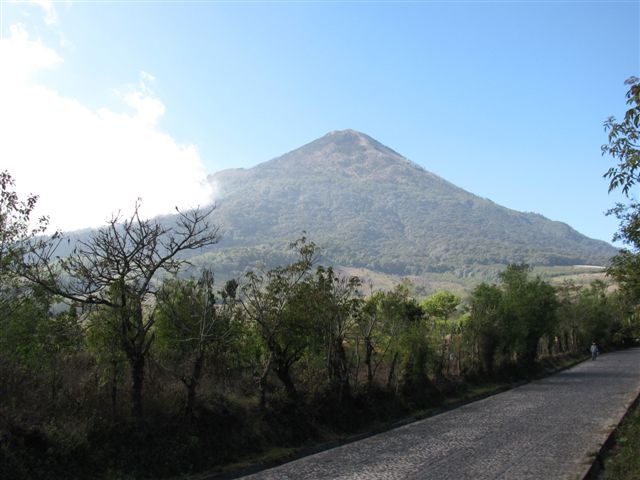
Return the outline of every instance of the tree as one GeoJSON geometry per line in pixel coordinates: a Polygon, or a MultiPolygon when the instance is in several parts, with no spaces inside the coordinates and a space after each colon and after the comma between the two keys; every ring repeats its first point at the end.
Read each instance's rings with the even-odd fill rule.
{"type": "Polygon", "coordinates": [[[631,189],[640,179],[640,79],[636,77],[631,77],[624,82],[630,87],[626,95],[627,103],[630,107],[626,112],[623,122],[617,122],[614,116],[609,117],[604,123],[605,131],[609,131],[608,142],[601,147],[603,155],[610,155],[619,162],[616,166],[612,167],[603,175],[610,179],[609,192],[621,188],[624,195],[629,197],[631,189]]]}
{"type": "Polygon", "coordinates": [[[621,240],[631,248],[622,250],[613,260],[608,270],[609,274],[616,278],[625,292],[636,301],[640,300],[640,204],[637,200],[633,199],[632,190],[640,179],[640,79],[632,77],[625,81],[629,88],[626,97],[629,108],[626,112],[623,120],[618,123],[614,117],[609,117],[604,124],[605,129],[608,133],[608,142],[601,147],[603,155],[609,155],[619,163],[608,169],[604,176],[610,180],[609,187],[609,192],[620,189],[625,197],[630,200],[627,204],[619,202],[608,213],[616,216],[620,220],[619,231],[614,235],[614,240],[621,240]]]}
{"type": "Polygon", "coordinates": [[[229,279],[221,291],[217,292],[220,297],[219,303],[214,290],[214,276],[211,270],[203,269],[198,280],[187,280],[171,279],[165,282],[158,295],[156,331],[161,349],[168,356],[175,358],[179,363],[186,364],[177,374],[187,390],[185,413],[189,420],[193,420],[195,408],[197,390],[201,380],[208,354],[215,350],[218,356],[222,356],[227,348],[233,335],[236,301],[237,281],[229,279]]]}
{"type": "Polygon", "coordinates": [[[580,327],[578,339],[578,351],[586,351],[589,347],[592,341],[596,341],[601,348],[611,346],[613,330],[615,326],[615,317],[616,309],[607,294],[607,286],[603,281],[596,280],[591,283],[590,287],[581,289],[578,293],[575,304],[577,317],[580,327]]]}
{"type": "Polygon", "coordinates": [[[0,176],[0,323],[10,317],[12,313],[19,305],[21,301],[30,295],[30,291],[24,283],[17,280],[15,270],[23,255],[26,243],[33,240],[39,235],[45,232],[48,225],[48,217],[42,217],[33,222],[31,217],[39,196],[29,195],[26,200],[21,200],[15,190],[15,181],[8,171],[1,171],[0,176]]]}
{"type": "Polygon", "coordinates": [[[402,380],[401,385],[403,394],[407,399],[421,401],[426,400],[428,395],[433,391],[433,386],[428,376],[428,367],[430,358],[435,357],[430,344],[431,330],[418,303],[414,299],[408,297],[408,291],[403,304],[402,327],[399,338],[400,348],[404,358],[402,369],[402,380]]]}
{"type": "Polygon", "coordinates": [[[123,382],[125,377],[127,362],[127,358],[123,349],[123,344],[120,334],[120,321],[116,311],[110,308],[101,305],[92,307],[87,313],[85,322],[87,326],[85,340],[87,351],[95,358],[97,374],[98,387],[108,389],[111,406],[112,417],[116,419],[119,393],[119,389],[123,382]]]}
{"type": "Polygon", "coordinates": [[[53,314],[51,310],[57,299],[42,287],[25,282],[17,273],[30,244],[39,244],[48,226],[48,217],[32,218],[39,197],[31,194],[22,200],[15,190],[15,180],[8,171],[1,171],[0,176],[0,366],[7,367],[2,369],[0,382],[9,391],[17,392],[27,384],[26,380],[33,375],[46,375],[48,381],[44,383],[40,377],[37,383],[49,386],[48,404],[54,406],[63,380],[62,361],[67,354],[77,351],[81,343],[82,333],[76,316],[72,315],[72,311],[53,314]]]}
{"type": "Polygon", "coordinates": [[[246,281],[242,286],[242,306],[247,316],[255,325],[268,353],[260,379],[259,384],[262,406],[266,400],[266,381],[269,373],[272,369],[284,387],[290,400],[297,401],[298,395],[291,373],[292,366],[301,359],[309,344],[310,337],[309,314],[307,303],[305,284],[313,264],[317,246],[303,236],[289,246],[298,254],[298,259],[293,263],[268,270],[249,271],[245,276],[246,281]]]}
{"type": "Polygon", "coordinates": [[[480,367],[483,372],[490,375],[493,373],[496,350],[502,341],[501,336],[500,313],[502,302],[502,290],[495,285],[490,285],[482,283],[473,290],[469,301],[470,307],[470,315],[468,329],[474,337],[475,349],[478,353],[480,361],[480,367]]]}
{"type": "Polygon", "coordinates": [[[582,287],[577,285],[571,280],[565,280],[562,284],[556,287],[556,292],[558,300],[558,321],[555,327],[555,334],[558,339],[558,347],[561,352],[578,352],[581,333],[581,319],[579,315],[578,300],[582,287]]]}
{"type": "Polygon", "coordinates": [[[79,241],[72,254],[65,258],[58,258],[53,255],[60,239],[55,238],[47,242],[32,242],[19,271],[26,278],[69,300],[88,307],[102,306],[112,311],[117,319],[117,333],[128,362],[132,378],[132,415],[137,418],[143,418],[143,388],[145,368],[149,351],[154,338],[152,328],[155,322],[153,298],[158,290],[153,280],[161,273],[176,274],[187,261],[181,253],[218,243],[218,229],[210,224],[209,217],[214,207],[203,211],[196,209],[185,213],[179,211],[174,224],[163,223],[158,220],[143,220],[139,214],[139,204],[136,203],[133,214],[124,220],[118,215],[114,216],[106,227],[100,229],[87,241],[79,241]]]}
{"type": "Polygon", "coordinates": [[[460,304],[460,298],[451,292],[445,291],[435,293],[422,301],[420,305],[426,316],[430,324],[431,330],[434,337],[435,349],[439,350],[438,359],[435,366],[435,374],[440,377],[445,374],[445,363],[449,364],[447,358],[450,354],[450,347],[453,339],[454,325],[448,321],[460,304]]]}
{"type": "Polygon", "coordinates": [[[611,262],[607,269],[607,273],[618,281],[623,292],[633,301],[637,304],[640,300],[640,252],[637,251],[637,247],[634,247],[634,251],[623,249],[611,259],[611,262]]]}
{"type": "Polygon", "coordinates": [[[397,383],[397,368],[406,343],[405,332],[410,323],[417,323],[421,318],[422,312],[416,302],[409,296],[409,290],[407,284],[401,283],[395,287],[392,291],[376,292],[369,296],[363,305],[361,314],[357,318],[358,332],[364,342],[365,356],[364,361],[367,368],[367,386],[372,387],[378,369],[385,361],[389,363],[386,385],[389,390],[397,383]]]}
{"type": "Polygon", "coordinates": [[[48,395],[40,395],[41,399],[46,399],[48,405],[53,407],[56,403],[63,383],[63,362],[68,355],[78,351],[82,343],[82,331],[77,317],[72,310],[53,314],[51,310],[54,298],[50,293],[36,286],[30,289],[29,295],[23,298],[13,306],[11,314],[5,317],[1,325],[0,334],[0,382],[6,391],[18,396],[29,380],[34,381],[40,387],[48,387],[48,395]]]}
{"type": "Polygon", "coordinates": [[[460,298],[456,295],[447,291],[441,291],[433,294],[422,301],[420,305],[429,319],[449,319],[460,303],[460,298]]]}
{"type": "Polygon", "coordinates": [[[382,333],[388,328],[392,332],[394,326],[399,325],[399,320],[394,316],[386,315],[387,311],[385,302],[388,292],[375,292],[366,299],[361,312],[357,319],[358,332],[364,344],[364,360],[367,370],[367,386],[372,388],[374,379],[377,369],[384,358],[394,336],[391,334],[382,333]],[[373,360],[377,354],[378,361],[373,360]]]}
{"type": "Polygon", "coordinates": [[[529,278],[530,267],[525,264],[511,264],[500,274],[503,284],[503,294],[501,314],[505,322],[505,347],[526,363],[530,365],[536,359],[539,341],[545,334],[549,334],[555,322],[555,316],[558,305],[555,290],[551,285],[543,281],[538,277],[533,279],[529,278]]]}
{"type": "Polygon", "coordinates": [[[345,348],[345,343],[357,316],[356,313],[361,301],[356,297],[361,283],[358,277],[342,277],[336,274],[332,268],[326,268],[319,266],[316,271],[315,277],[308,281],[307,307],[311,310],[313,317],[312,326],[317,328],[324,353],[327,375],[330,389],[336,392],[340,402],[349,392],[349,380],[350,366],[345,348]]]}

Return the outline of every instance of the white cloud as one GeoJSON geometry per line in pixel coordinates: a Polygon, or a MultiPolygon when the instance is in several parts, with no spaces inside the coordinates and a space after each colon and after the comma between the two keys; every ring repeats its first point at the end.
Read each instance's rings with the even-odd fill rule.
{"type": "Polygon", "coordinates": [[[165,113],[165,106],[153,93],[149,85],[155,80],[146,72],[140,74],[140,85],[120,98],[136,112],[132,114],[105,109],[92,110],[73,98],[68,98],[45,86],[28,82],[32,74],[44,69],[58,67],[63,61],[58,54],[38,41],[31,40],[23,27],[12,25],[10,38],[0,39],[0,64],[4,73],[0,78],[0,168],[9,170],[22,190],[40,195],[39,214],[49,214],[53,227],[67,230],[101,225],[118,211],[130,213],[137,198],[142,198],[142,213],[149,216],[172,212],[175,207],[188,208],[211,203],[213,191],[207,181],[204,167],[195,146],[180,144],[169,135],[158,130],[157,121],[165,113]]]}
{"type": "Polygon", "coordinates": [[[45,23],[50,25],[56,23],[58,18],[57,13],[54,7],[52,0],[29,0],[29,3],[34,4],[42,8],[45,16],[44,17],[45,23]]]}
{"type": "Polygon", "coordinates": [[[0,86],[4,90],[10,88],[18,88],[27,82],[30,76],[39,71],[53,68],[63,62],[60,56],[54,51],[44,46],[38,42],[30,41],[27,32],[21,24],[10,25],[10,37],[6,39],[0,39],[0,64],[3,68],[3,73],[0,77],[0,86]]]}
{"type": "Polygon", "coordinates": [[[165,112],[165,107],[163,103],[155,97],[151,88],[150,84],[155,82],[155,77],[143,70],[140,74],[140,79],[138,89],[123,95],[116,90],[116,94],[121,97],[123,101],[137,112],[138,119],[150,126],[156,125],[158,120],[165,112]]]}
{"type": "Polygon", "coordinates": [[[9,0],[9,3],[17,4],[30,5],[35,5],[41,9],[44,15],[43,19],[47,25],[53,25],[57,23],[58,19],[57,11],[55,9],[53,0],[9,0]]]}

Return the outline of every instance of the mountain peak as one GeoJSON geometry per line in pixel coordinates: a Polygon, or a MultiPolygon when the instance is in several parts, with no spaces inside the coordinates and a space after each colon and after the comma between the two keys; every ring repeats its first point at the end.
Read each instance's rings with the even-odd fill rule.
{"type": "Polygon", "coordinates": [[[351,129],[339,130],[332,131],[307,145],[317,147],[323,147],[327,146],[341,151],[345,153],[353,153],[357,151],[377,151],[384,154],[405,158],[403,156],[364,133],[351,129]]]}
{"type": "Polygon", "coordinates": [[[378,143],[374,139],[363,133],[352,129],[346,129],[344,130],[335,130],[328,133],[323,137],[326,137],[336,139],[355,139],[361,142],[365,143],[369,143],[373,142],[378,143]]]}
{"type": "Polygon", "coordinates": [[[345,129],[343,130],[334,130],[326,134],[325,136],[360,136],[365,135],[361,132],[357,131],[353,129],[345,129]]]}
{"type": "Polygon", "coordinates": [[[362,182],[396,181],[401,178],[405,179],[415,176],[417,172],[425,172],[423,168],[408,160],[403,156],[364,133],[351,129],[330,131],[323,136],[281,156],[256,167],[256,174],[265,175],[271,172],[277,176],[281,176],[283,170],[292,175],[320,178],[329,175],[334,179],[340,177],[347,177],[356,178],[362,182]]]}

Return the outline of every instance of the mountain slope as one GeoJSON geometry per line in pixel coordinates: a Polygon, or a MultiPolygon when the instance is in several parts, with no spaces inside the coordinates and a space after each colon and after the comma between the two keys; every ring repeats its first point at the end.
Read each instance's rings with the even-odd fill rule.
{"type": "Polygon", "coordinates": [[[262,255],[278,255],[285,243],[299,237],[302,231],[323,248],[324,260],[331,263],[402,275],[449,271],[456,272],[468,271],[470,266],[524,262],[534,265],[568,265],[581,264],[602,265],[617,251],[605,242],[587,238],[564,223],[551,221],[538,214],[517,212],[471,194],[414,164],[386,146],[359,132],[347,130],[330,133],[300,148],[250,169],[225,170],[211,177],[220,192],[215,215],[223,230],[223,241],[201,261],[221,263],[234,270],[262,255]]]}

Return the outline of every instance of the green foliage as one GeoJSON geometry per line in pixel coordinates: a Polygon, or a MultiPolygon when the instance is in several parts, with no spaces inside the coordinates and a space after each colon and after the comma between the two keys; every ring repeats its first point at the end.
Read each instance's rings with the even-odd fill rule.
{"type": "Polygon", "coordinates": [[[15,273],[25,251],[25,244],[44,232],[48,224],[48,218],[42,217],[36,221],[30,217],[39,197],[33,195],[28,196],[26,200],[21,200],[15,190],[15,181],[8,171],[1,171],[0,176],[0,332],[10,335],[15,326],[3,325],[15,315],[20,316],[24,314],[24,310],[32,307],[31,296],[42,298],[42,292],[35,291],[19,279],[15,273]]]}
{"type": "Polygon", "coordinates": [[[614,323],[615,313],[613,303],[606,293],[607,286],[601,282],[594,282],[590,288],[581,290],[576,302],[578,313],[582,326],[583,348],[590,344],[589,340],[598,342],[603,348],[612,344],[612,330],[611,328],[614,323]]]}
{"type": "Polygon", "coordinates": [[[456,295],[446,291],[438,292],[423,300],[420,304],[420,306],[428,317],[433,319],[446,320],[453,314],[461,302],[460,298],[456,295]]]}
{"type": "Polygon", "coordinates": [[[607,271],[612,277],[616,279],[624,293],[631,299],[633,299],[636,303],[640,302],[640,254],[627,250],[623,250],[613,258],[607,271]]]}
{"type": "Polygon", "coordinates": [[[372,386],[375,373],[383,362],[388,364],[386,388],[397,390],[401,386],[404,396],[411,397],[418,393],[426,393],[429,382],[427,375],[431,352],[429,342],[429,330],[424,318],[422,310],[416,301],[410,297],[408,284],[399,284],[394,290],[387,292],[376,292],[363,304],[363,312],[359,320],[359,326],[364,342],[368,384],[372,386]]]}
{"type": "Polygon", "coordinates": [[[516,355],[516,357],[528,363],[532,363],[536,359],[540,339],[545,335],[550,334],[554,323],[557,304],[554,288],[539,278],[529,279],[528,274],[530,267],[523,264],[518,265],[509,265],[502,275],[503,287],[502,312],[505,322],[505,336],[503,340],[505,347],[516,355]]]}
{"type": "Polygon", "coordinates": [[[530,266],[522,264],[508,266],[500,276],[502,281],[501,286],[481,284],[473,291],[470,300],[470,314],[467,335],[471,344],[471,349],[476,352],[477,358],[471,361],[484,373],[491,374],[498,359],[503,363],[521,362],[530,366],[538,355],[539,344],[543,337],[553,335],[556,322],[556,314],[558,306],[555,289],[549,284],[537,277],[530,279],[530,266]]]}
{"type": "Polygon", "coordinates": [[[630,87],[626,95],[626,102],[630,108],[626,111],[623,122],[617,122],[614,117],[610,117],[604,122],[605,129],[608,133],[608,143],[602,146],[602,153],[609,155],[619,162],[616,166],[610,168],[604,176],[610,179],[609,192],[620,188],[625,196],[629,196],[631,189],[640,179],[640,95],[640,80],[636,77],[631,77],[624,82],[630,87]]]}
{"type": "Polygon", "coordinates": [[[39,288],[34,288],[29,297],[22,300],[12,311],[10,316],[3,321],[0,337],[0,349],[2,356],[19,366],[34,371],[44,372],[55,376],[57,363],[63,356],[78,351],[81,347],[83,334],[77,316],[71,311],[51,314],[52,298],[47,292],[39,288]]]}
{"type": "MultiPolygon", "coordinates": [[[[623,344],[640,328],[627,297],[608,294],[606,285],[598,283],[589,288],[568,287],[558,293],[523,264],[511,265],[499,275],[500,285],[479,284],[466,305],[452,292],[438,291],[418,304],[414,287],[406,280],[392,290],[372,292],[361,298],[359,278],[343,276],[331,267],[313,267],[319,249],[304,237],[291,244],[293,255],[280,265],[246,272],[242,285],[230,280],[216,292],[211,270],[203,270],[197,278],[168,277],[161,283],[148,283],[146,291],[139,282],[146,277],[130,272],[87,298],[80,316],[75,304],[59,315],[51,313],[53,298],[43,289],[34,289],[34,295],[9,317],[7,337],[0,337],[0,374],[19,364],[23,378],[35,384],[47,375],[61,406],[32,430],[60,472],[70,462],[83,473],[141,476],[177,475],[232,461],[234,457],[277,445],[299,445],[316,437],[320,431],[350,431],[413,409],[434,404],[444,390],[465,387],[465,375],[494,374],[494,362],[501,367],[532,362],[545,345],[568,332],[576,349],[585,338],[597,336],[602,345],[623,344]],[[120,391],[126,382],[135,382],[134,361],[149,362],[145,393],[152,414],[131,421],[118,409],[120,391]],[[83,359],[74,365],[73,378],[63,377],[61,365],[83,359]],[[278,392],[272,389],[276,378],[284,389],[278,392]],[[71,462],[75,454],[92,460],[71,462]],[[111,400],[111,413],[103,399],[107,394],[111,400]],[[140,356],[131,356],[132,345],[137,346],[140,356]],[[67,425],[62,417],[73,418],[67,425]]],[[[15,454],[21,435],[3,432],[0,423],[0,461],[6,460],[18,474],[25,463],[41,468],[36,454],[15,454]]],[[[3,397],[0,392],[1,409],[29,417],[30,413],[17,397],[3,397]]]]}
{"type": "Polygon", "coordinates": [[[560,306],[558,310],[558,321],[555,331],[557,336],[563,347],[573,351],[586,352],[593,341],[597,342],[601,348],[621,347],[636,344],[640,338],[640,324],[634,308],[629,302],[629,297],[623,292],[607,293],[608,286],[602,282],[596,281],[588,287],[578,287],[570,283],[564,284],[558,291],[560,306]]]}
{"type": "Polygon", "coordinates": [[[186,260],[181,253],[210,245],[218,242],[218,229],[210,224],[208,218],[214,207],[204,211],[197,209],[184,213],[179,211],[172,224],[164,224],[158,220],[142,219],[139,212],[140,204],[136,203],[134,210],[130,217],[122,219],[119,215],[114,215],[108,225],[92,233],[88,240],[78,242],[70,254],[61,258],[54,255],[61,241],[57,236],[28,243],[28,248],[19,263],[19,273],[27,280],[86,308],[97,307],[111,310],[118,320],[117,334],[129,364],[132,380],[132,415],[140,419],[143,415],[143,386],[148,355],[154,339],[152,332],[155,317],[149,307],[150,301],[156,291],[155,278],[161,273],[177,273],[186,260]]]}
{"type": "Polygon", "coordinates": [[[186,413],[188,417],[193,418],[196,405],[196,394],[206,367],[207,360],[212,359],[221,364],[225,362],[226,358],[242,328],[237,310],[236,296],[238,285],[237,281],[231,280],[227,281],[223,289],[218,292],[221,302],[217,302],[215,293],[213,271],[203,270],[198,281],[173,279],[167,280],[156,296],[157,304],[154,313],[156,317],[155,332],[158,338],[157,351],[171,363],[178,365],[179,369],[173,371],[187,388],[186,413]]]}
{"type": "Polygon", "coordinates": [[[425,314],[430,328],[431,349],[437,353],[437,360],[434,366],[434,374],[439,377],[445,374],[445,366],[446,360],[451,354],[451,348],[454,341],[454,337],[459,333],[459,324],[450,319],[459,306],[461,301],[459,297],[447,291],[437,292],[425,299],[419,304],[425,314]]]}
{"type": "Polygon", "coordinates": [[[45,326],[49,321],[51,301],[50,297],[41,290],[37,290],[37,294],[21,301],[12,311],[10,316],[2,321],[2,335],[0,335],[0,350],[5,356],[18,363],[33,368],[38,368],[41,364],[41,356],[44,352],[45,344],[42,333],[46,330],[45,326]]]}
{"type": "Polygon", "coordinates": [[[313,242],[308,242],[304,236],[289,246],[298,253],[298,260],[288,265],[260,271],[250,271],[245,276],[245,282],[241,287],[243,308],[249,320],[254,323],[268,353],[268,359],[263,359],[264,369],[261,379],[262,401],[265,402],[265,384],[267,375],[272,368],[285,388],[290,399],[296,401],[298,396],[291,372],[292,366],[300,360],[309,346],[312,330],[312,318],[306,305],[307,284],[317,247],[313,242]]]}
{"type": "Polygon", "coordinates": [[[625,196],[631,199],[627,204],[619,203],[607,213],[616,216],[620,222],[619,229],[613,240],[621,240],[631,248],[622,251],[615,256],[607,272],[618,281],[625,293],[637,303],[640,299],[640,261],[638,257],[640,253],[640,204],[633,198],[632,190],[640,178],[640,80],[636,77],[631,77],[625,83],[630,86],[626,95],[628,108],[622,121],[618,123],[614,117],[609,117],[604,125],[608,135],[608,143],[602,146],[602,155],[609,155],[618,163],[607,171],[604,176],[610,179],[609,192],[620,189],[625,196]]]}
{"type": "Polygon", "coordinates": [[[304,289],[305,307],[309,310],[312,317],[312,329],[316,332],[317,348],[322,354],[327,374],[327,380],[330,388],[341,398],[349,393],[349,379],[351,368],[351,359],[347,357],[347,352],[345,346],[351,337],[361,304],[358,290],[361,285],[360,280],[356,277],[347,278],[338,276],[332,269],[319,266],[313,277],[307,279],[304,289]]]}
{"type": "Polygon", "coordinates": [[[366,299],[357,318],[358,334],[362,340],[364,361],[367,371],[367,386],[372,387],[378,369],[383,362],[391,363],[392,367],[389,372],[387,382],[388,387],[395,381],[395,369],[400,350],[400,334],[406,321],[407,315],[412,309],[408,302],[408,293],[406,288],[399,286],[394,290],[385,292],[375,292],[366,299]]]}
{"type": "Polygon", "coordinates": [[[7,170],[0,172],[0,275],[7,273],[11,263],[16,261],[21,251],[22,243],[44,232],[48,224],[48,217],[41,217],[36,223],[30,218],[39,196],[31,195],[25,200],[21,200],[13,189],[16,182],[7,170]]]}
{"type": "Polygon", "coordinates": [[[124,381],[127,364],[127,358],[123,347],[121,334],[119,330],[120,325],[118,316],[110,309],[103,307],[94,307],[86,317],[87,330],[85,338],[85,347],[95,360],[98,379],[100,388],[110,389],[112,414],[115,414],[118,397],[118,390],[124,381]]]}
{"type": "Polygon", "coordinates": [[[481,371],[489,375],[493,373],[494,360],[497,349],[505,335],[501,312],[503,300],[503,292],[498,286],[482,283],[473,290],[469,300],[470,314],[465,333],[470,338],[471,352],[476,352],[479,358],[481,371]]]}
{"type": "Polygon", "coordinates": [[[177,278],[167,279],[156,296],[157,302],[155,313],[156,317],[155,329],[157,349],[168,355],[188,356],[195,351],[206,351],[217,347],[221,349],[232,340],[234,313],[238,283],[234,280],[229,280],[220,291],[214,292],[213,273],[209,270],[203,270],[198,280],[182,280],[177,278]]]}

